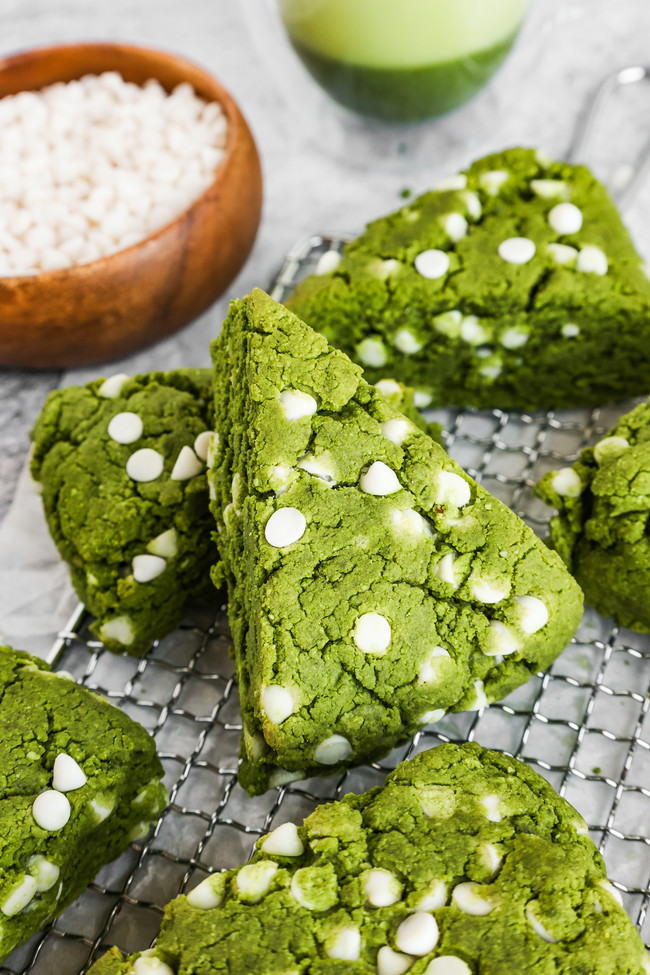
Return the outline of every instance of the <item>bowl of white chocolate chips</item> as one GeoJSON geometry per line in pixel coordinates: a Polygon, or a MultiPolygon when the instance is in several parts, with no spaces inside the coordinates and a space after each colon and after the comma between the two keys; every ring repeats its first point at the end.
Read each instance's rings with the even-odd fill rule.
{"type": "Polygon", "coordinates": [[[83,43],[26,51],[0,61],[0,346],[0,365],[40,368],[69,367],[110,360],[150,344],[184,326],[214,302],[240,270],[252,247],[260,220],[262,189],[260,163],[253,137],[236,102],[211,74],[178,55],[123,44],[83,43]]]}

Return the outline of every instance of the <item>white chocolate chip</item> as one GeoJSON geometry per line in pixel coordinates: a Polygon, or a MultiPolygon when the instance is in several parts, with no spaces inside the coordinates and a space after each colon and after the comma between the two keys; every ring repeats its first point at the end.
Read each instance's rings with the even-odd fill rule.
{"type": "Polygon", "coordinates": [[[534,242],[528,238],[520,237],[515,237],[504,240],[498,247],[498,254],[505,262],[516,265],[523,265],[529,263],[536,253],[536,247],[534,242]]]}
{"type": "Polygon", "coordinates": [[[520,648],[519,641],[509,626],[499,620],[490,620],[490,623],[483,648],[483,652],[490,657],[500,656],[505,657],[512,653],[516,653],[520,648]]]}
{"type": "Polygon", "coordinates": [[[159,576],[165,571],[167,563],[165,559],[159,556],[150,554],[141,554],[136,556],[132,560],[132,570],[135,581],[139,583],[146,583],[151,581],[159,576]]]}
{"type": "Polygon", "coordinates": [[[481,799],[481,804],[486,811],[486,818],[492,822],[500,822],[502,819],[501,804],[498,795],[494,794],[486,794],[481,799]]]}
{"type": "Polygon", "coordinates": [[[290,715],[294,713],[295,705],[291,692],[285,687],[276,684],[265,686],[261,690],[260,696],[262,707],[271,722],[278,725],[287,719],[290,715]]]}
{"type": "Polygon", "coordinates": [[[480,894],[483,886],[472,882],[460,883],[455,887],[452,893],[452,903],[459,910],[466,914],[473,916],[486,916],[494,910],[494,904],[480,894]]]}
{"type": "Polygon", "coordinates": [[[595,246],[585,246],[580,251],[577,258],[576,267],[578,271],[589,273],[593,273],[599,276],[603,276],[607,274],[608,268],[608,261],[606,256],[602,250],[595,246]]]}
{"type": "Polygon", "coordinates": [[[554,231],[560,235],[568,235],[578,233],[582,227],[583,219],[581,210],[573,204],[568,202],[563,202],[553,207],[548,214],[548,220],[549,224],[554,231]]]}
{"type": "Polygon", "coordinates": [[[113,811],[115,807],[115,798],[105,795],[99,795],[92,799],[89,805],[98,822],[100,823],[107,819],[113,811]]]}
{"type": "Polygon", "coordinates": [[[410,329],[405,327],[398,330],[393,337],[393,344],[399,351],[406,355],[412,355],[417,353],[422,348],[422,344],[410,329]]]}
{"type": "Polygon", "coordinates": [[[510,589],[510,583],[499,582],[494,583],[486,579],[478,579],[470,582],[470,590],[473,597],[480,602],[487,604],[495,604],[501,601],[508,596],[510,589]]]}
{"type": "Polygon", "coordinates": [[[431,881],[429,885],[418,893],[415,903],[416,910],[427,912],[431,912],[445,906],[447,899],[447,885],[441,880],[431,881]]]}
{"type": "Polygon", "coordinates": [[[356,345],[356,356],[363,365],[376,368],[380,368],[384,366],[388,360],[388,356],[385,344],[381,338],[377,336],[368,336],[356,345]]]}
{"type": "Polygon", "coordinates": [[[360,489],[366,493],[376,496],[386,496],[397,492],[401,490],[401,485],[394,471],[382,461],[375,461],[361,476],[359,482],[360,489]]]}
{"type": "Polygon", "coordinates": [[[502,371],[502,363],[491,363],[483,366],[478,370],[479,374],[489,379],[493,380],[498,378],[502,371]]]}
{"type": "Polygon", "coordinates": [[[66,796],[59,791],[53,789],[45,791],[36,797],[32,806],[32,814],[38,826],[49,832],[54,832],[63,828],[69,820],[71,813],[70,803],[66,796]]]}
{"type": "Polygon", "coordinates": [[[429,526],[423,517],[414,509],[401,510],[397,509],[391,513],[391,520],[396,531],[417,536],[424,535],[432,536],[432,532],[429,526]]]}
{"type": "Polygon", "coordinates": [[[203,462],[207,462],[213,435],[212,431],[206,430],[197,435],[194,442],[193,447],[195,453],[203,462]]]}
{"type": "Polygon", "coordinates": [[[280,787],[304,779],[304,774],[300,772],[292,771],[280,767],[275,769],[270,773],[269,780],[269,785],[271,788],[280,787]]]}
{"type": "Polygon", "coordinates": [[[422,912],[418,912],[406,918],[399,926],[395,934],[395,944],[399,950],[411,955],[421,957],[432,952],[438,942],[439,934],[438,925],[434,917],[430,914],[422,912]]]}
{"type": "Polygon", "coordinates": [[[5,916],[12,917],[20,913],[32,901],[38,890],[36,878],[25,874],[19,884],[13,888],[11,892],[0,905],[0,909],[5,916]]]}
{"type": "Polygon", "coordinates": [[[379,260],[373,261],[369,267],[370,273],[381,280],[385,280],[400,270],[402,266],[400,261],[393,259],[388,259],[386,260],[379,260]]]}
{"type": "Polygon", "coordinates": [[[402,388],[398,382],[391,379],[385,378],[375,383],[375,388],[379,390],[383,396],[388,397],[394,396],[400,399],[402,398],[402,388]]]}
{"type": "Polygon", "coordinates": [[[393,905],[399,900],[402,894],[402,885],[393,873],[381,868],[368,870],[364,878],[364,888],[367,901],[372,907],[379,908],[393,905]]]}
{"type": "Polygon", "coordinates": [[[191,891],[186,895],[186,899],[190,906],[203,910],[209,910],[219,907],[223,901],[225,890],[225,879],[223,875],[219,874],[215,874],[206,878],[191,891]]]}
{"type": "Polygon", "coordinates": [[[413,963],[413,958],[396,951],[389,946],[382,946],[377,953],[377,975],[404,975],[411,967],[413,963]]]}
{"type": "Polygon", "coordinates": [[[143,422],[139,416],[132,412],[121,412],[112,417],[108,425],[108,436],[114,441],[121,444],[130,444],[136,441],[142,436],[143,430],[143,422]]]}
{"type": "Polygon", "coordinates": [[[479,345],[488,341],[490,336],[484,327],[480,325],[478,316],[470,315],[463,318],[460,328],[460,337],[465,341],[473,345],[479,345]]]}
{"type": "Polygon", "coordinates": [[[504,330],[500,338],[501,345],[508,349],[516,349],[525,345],[529,339],[529,334],[515,327],[504,330]]]}
{"type": "Polygon", "coordinates": [[[472,704],[466,706],[466,711],[480,710],[488,706],[489,702],[486,695],[483,680],[478,679],[473,682],[474,692],[474,700],[472,704]]]}
{"type": "Polygon", "coordinates": [[[115,398],[119,396],[124,385],[130,377],[126,374],[120,373],[107,378],[97,390],[97,395],[106,398],[115,398]]]}
{"type": "Polygon", "coordinates": [[[496,196],[500,191],[502,186],[509,179],[510,173],[504,170],[495,170],[482,173],[479,177],[479,182],[480,188],[490,196],[496,196]]]}
{"type": "Polygon", "coordinates": [[[133,964],[127,975],[175,975],[172,968],[160,959],[143,953],[133,964]]]}
{"type": "Polygon", "coordinates": [[[489,843],[481,843],[477,851],[482,862],[486,868],[490,871],[490,875],[493,876],[502,864],[502,858],[495,846],[489,843]]]}
{"type": "Polygon", "coordinates": [[[546,605],[540,598],[528,595],[517,597],[514,598],[519,607],[519,624],[522,630],[528,634],[533,634],[537,632],[545,626],[549,619],[549,613],[546,605]]]}
{"type": "Polygon", "coordinates": [[[580,329],[578,325],[573,323],[568,323],[562,326],[561,331],[562,336],[566,338],[574,338],[578,336],[580,332],[580,329]]]}
{"type": "Polygon", "coordinates": [[[336,473],[332,458],[325,455],[317,457],[312,454],[306,454],[297,464],[297,468],[304,470],[311,475],[319,478],[331,486],[335,485],[337,480],[336,473]]]}
{"type": "Polygon", "coordinates": [[[278,868],[277,864],[271,861],[262,860],[252,864],[248,864],[241,868],[236,875],[234,882],[241,899],[248,903],[258,903],[269,890],[278,868]]]}
{"type": "Polygon", "coordinates": [[[186,445],[181,448],[170,475],[172,480],[182,481],[188,480],[199,474],[203,469],[203,463],[196,455],[191,447],[186,445]]]}
{"type": "Polygon", "coordinates": [[[440,218],[443,228],[448,236],[453,242],[457,242],[467,235],[468,227],[468,223],[465,217],[461,214],[457,212],[453,212],[447,214],[440,218]]]}
{"type": "Polygon", "coordinates": [[[315,275],[323,275],[331,273],[338,268],[342,258],[340,253],[330,249],[322,254],[318,260],[315,271],[315,275]]]}
{"type": "Polygon", "coordinates": [[[534,194],[543,199],[566,199],[568,192],[568,186],[564,181],[551,179],[535,179],[530,182],[530,186],[534,194]]]}
{"type": "Polygon", "coordinates": [[[296,507],[284,507],[275,511],[268,520],[265,527],[265,538],[270,545],[277,548],[283,548],[300,540],[306,529],[306,518],[296,507]]]}
{"type": "Polygon", "coordinates": [[[451,338],[456,338],[460,333],[460,328],[463,317],[462,313],[457,309],[452,309],[438,315],[433,318],[432,322],[437,331],[451,338]]]}
{"type": "Polygon", "coordinates": [[[164,558],[173,558],[177,555],[178,549],[178,535],[175,529],[171,528],[157,536],[148,543],[146,547],[148,552],[154,555],[164,558]]]}
{"type": "Polygon", "coordinates": [[[454,564],[457,556],[453,553],[448,553],[440,559],[435,568],[434,573],[437,578],[450,585],[454,588],[458,588],[459,584],[455,574],[454,564]]]}
{"type": "Polygon", "coordinates": [[[582,484],[579,475],[571,467],[566,467],[560,469],[554,473],[551,482],[551,487],[558,495],[567,497],[576,498],[580,496],[582,489],[582,484]]]}
{"type": "Polygon", "coordinates": [[[419,409],[426,409],[431,403],[433,398],[431,394],[423,390],[416,390],[414,393],[414,405],[419,409]]]}
{"type": "Polygon", "coordinates": [[[126,465],[126,472],[134,481],[143,482],[149,482],[155,480],[162,474],[164,467],[164,461],[162,455],[157,451],[151,448],[141,448],[129,456],[126,465]]]}
{"type": "Polygon", "coordinates": [[[318,407],[317,401],[311,394],[298,390],[283,390],[279,396],[280,402],[287,420],[292,421],[298,420],[312,415],[317,411],[318,407]]]}
{"type": "Polygon", "coordinates": [[[479,220],[482,214],[482,208],[479,196],[474,191],[467,191],[461,194],[467,208],[468,215],[475,221],[479,220]]]}
{"type": "Polygon", "coordinates": [[[536,917],[534,911],[534,902],[530,902],[526,907],[525,911],[527,920],[537,935],[545,942],[554,944],[558,942],[545,927],[536,917]]]}
{"type": "Polygon", "coordinates": [[[459,508],[468,504],[471,498],[471,489],[469,484],[466,480],[456,473],[443,470],[439,472],[437,479],[436,504],[448,504],[459,508]]]}
{"type": "Polygon", "coordinates": [[[616,888],[606,879],[602,879],[597,882],[599,887],[610,895],[620,907],[623,907],[623,899],[620,891],[616,888]]]}
{"type": "Polygon", "coordinates": [[[578,253],[577,249],[568,245],[556,243],[549,243],[546,248],[556,263],[565,266],[572,265],[577,261],[578,253]]]}
{"type": "Polygon", "coordinates": [[[434,186],[434,190],[441,192],[442,191],[449,191],[464,190],[467,185],[467,178],[465,174],[461,173],[457,173],[447,177],[434,186]]]}
{"type": "Polygon", "coordinates": [[[391,442],[399,446],[401,446],[413,429],[413,425],[407,420],[401,417],[397,417],[382,423],[381,428],[382,435],[391,442]]]}
{"type": "Polygon", "coordinates": [[[326,953],[329,958],[346,961],[357,961],[360,959],[361,947],[361,934],[358,927],[350,925],[340,928],[326,944],[326,953]]]}
{"type": "Polygon", "coordinates": [[[418,676],[419,681],[423,683],[432,683],[440,679],[440,660],[450,660],[450,654],[446,649],[440,646],[435,646],[428,654],[420,668],[418,676]]]}
{"type": "Polygon", "coordinates": [[[357,618],[353,635],[354,642],[362,652],[377,655],[381,655],[385,653],[391,641],[391,627],[389,621],[381,614],[374,612],[367,612],[357,618]]]}
{"type": "Polygon", "coordinates": [[[445,709],[433,709],[422,714],[418,720],[423,725],[434,724],[441,720],[445,717],[446,713],[445,709]]]}
{"type": "Polygon", "coordinates": [[[28,870],[30,874],[36,880],[36,888],[38,892],[44,892],[51,889],[58,881],[60,873],[60,868],[54,863],[48,860],[43,856],[38,854],[31,857],[28,862],[28,870]]]}
{"type": "Polygon", "coordinates": [[[87,777],[79,765],[72,757],[65,753],[59,753],[55,759],[53,769],[53,789],[63,793],[76,790],[84,786],[87,782],[87,777]]]}
{"type": "Polygon", "coordinates": [[[424,971],[424,975],[472,975],[470,967],[459,957],[452,955],[443,955],[432,960],[424,971]]]}
{"type": "Polygon", "coordinates": [[[279,826],[260,840],[260,849],[265,853],[269,855],[275,855],[289,857],[296,857],[301,856],[304,852],[304,845],[298,833],[297,827],[294,823],[288,822],[279,826]]]}
{"type": "Polygon", "coordinates": [[[593,453],[597,464],[601,465],[605,462],[609,462],[621,456],[630,446],[629,440],[621,436],[610,436],[604,438],[595,445],[593,449],[593,453]]]}
{"type": "Polygon", "coordinates": [[[416,270],[422,277],[433,280],[441,278],[449,271],[450,261],[448,254],[444,251],[437,249],[428,249],[418,254],[415,259],[414,264],[416,270]]]}
{"type": "Polygon", "coordinates": [[[109,640],[123,645],[128,646],[133,642],[135,634],[130,619],[125,616],[120,616],[112,619],[103,624],[100,630],[101,639],[105,642],[109,640]]]}
{"type": "Polygon", "coordinates": [[[334,765],[344,761],[352,755],[352,747],[347,738],[337,734],[335,734],[320,742],[315,749],[314,756],[316,763],[327,765],[334,765]]]}

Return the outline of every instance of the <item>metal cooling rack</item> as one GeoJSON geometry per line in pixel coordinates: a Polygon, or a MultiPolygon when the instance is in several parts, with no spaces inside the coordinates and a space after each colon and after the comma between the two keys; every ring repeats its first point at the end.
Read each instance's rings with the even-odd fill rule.
{"type": "MultiPolygon", "coordinates": [[[[165,769],[171,800],[147,842],[135,843],[117,861],[103,869],[81,898],[47,929],[12,955],[2,973],[80,975],[111,944],[128,951],[147,948],[156,936],[163,906],[181,891],[191,888],[211,871],[232,867],[246,860],[258,835],[286,820],[301,820],[318,802],[374,787],[396,763],[440,742],[473,740],[508,752],[535,767],[581,812],[606,860],[610,876],[646,940],[650,942],[650,724],[649,709],[650,639],[622,630],[592,611],[586,614],[576,639],[547,673],[538,675],[502,702],[477,713],[450,715],[379,764],[360,768],[338,776],[299,782],[251,800],[240,787],[236,778],[240,720],[224,606],[194,617],[139,659],[110,654],[89,636],[87,614],[80,608],[52,649],[49,662],[72,673],[83,684],[106,695],[153,732],[165,769]]],[[[579,450],[613,424],[626,407],[527,414],[446,410],[432,414],[446,427],[448,450],[471,474],[518,513],[536,531],[543,534],[549,510],[532,496],[531,486],[545,471],[574,460],[579,450]]],[[[294,246],[280,270],[271,293],[281,300],[302,276],[312,271],[320,254],[344,246],[341,238],[314,236],[294,246]]]]}

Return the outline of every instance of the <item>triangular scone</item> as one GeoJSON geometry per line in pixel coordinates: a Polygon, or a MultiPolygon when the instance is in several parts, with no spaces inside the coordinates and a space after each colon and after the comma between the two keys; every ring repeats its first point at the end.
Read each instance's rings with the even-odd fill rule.
{"type": "Polygon", "coordinates": [[[532,768],[507,756],[470,744],[459,746],[445,744],[418,755],[391,772],[382,787],[320,806],[300,825],[284,822],[259,840],[253,859],[246,866],[207,877],[192,891],[168,904],[156,947],[124,961],[115,949],[90,968],[93,975],[378,975],[548,975],[645,975],[650,969],[642,940],[620,902],[618,891],[607,880],[603,861],[577,812],[532,768]]]}
{"type": "Polygon", "coordinates": [[[323,260],[326,273],[309,277],[289,296],[288,307],[364,367],[369,382],[388,375],[411,385],[433,404],[534,409],[591,404],[647,392],[650,382],[650,285],[641,261],[606,190],[585,167],[547,160],[531,149],[512,149],[483,159],[395,213],[373,223],[346,248],[341,262],[332,270],[336,254],[323,260]]]}
{"type": "Polygon", "coordinates": [[[549,472],[539,482],[535,491],[543,500],[557,508],[557,514],[550,520],[550,543],[563,559],[583,589],[586,601],[605,615],[613,616],[619,624],[643,633],[650,633],[650,538],[648,532],[648,516],[650,509],[650,401],[640,404],[624,417],[594,446],[583,450],[573,466],[549,472]]]}
{"type": "Polygon", "coordinates": [[[359,368],[286,309],[258,290],[233,303],[221,334],[214,344],[216,439],[208,461],[221,560],[215,579],[227,581],[231,624],[244,719],[242,783],[253,793],[269,785],[378,758],[448,710],[474,709],[503,696],[551,663],[573,635],[581,614],[581,593],[557,554],[549,551],[514,513],[469,478],[434,441],[392,407],[377,389],[364,381],[359,368]]]}

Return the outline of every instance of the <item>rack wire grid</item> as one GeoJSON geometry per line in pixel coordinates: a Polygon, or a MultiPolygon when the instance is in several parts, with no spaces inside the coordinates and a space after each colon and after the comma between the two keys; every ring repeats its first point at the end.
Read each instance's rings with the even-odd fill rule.
{"type": "MultiPolygon", "coordinates": [[[[259,835],[287,820],[300,821],[317,803],[376,786],[398,762],[441,742],[474,740],[518,757],[539,771],[586,819],[592,837],[604,855],[610,876],[647,943],[650,939],[650,786],[650,697],[647,693],[650,639],[619,628],[592,611],[586,613],[576,638],[548,672],[536,676],[506,699],[480,712],[449,715],[378,764],[358,768],[337,776],[298,782],[251,799],[237,783],[240,721],[224,606],[193,616],[140,659],[110,654],[89,636],[88,616],[81,607],[52,649],[49,662],[72,673],[82,684],[106,695],[153,733],[166,773],[171,802],[147,840],[135,843],[116,861],[102,869],[85,893],[46,930],[15,952],[0,972],[79,975],[111,944],[128,951],[148,948],[156,937],[164,904],[211,873],[246,861],[259,835]]],[[[550,511],[532,495],[531,487],[545,471],[572,462],[580,449],[610,427],[627,407],[529,414],[446,409],[432,414],[445,425],[448,451],[477,479],[512,508],[537,532],[543,535],[550,511]]],[[[342,250],[344,238],[315,236],[298,243],[289,253],[272,287],[273,296],[281,301],[326,250],[342,250]]]]}

